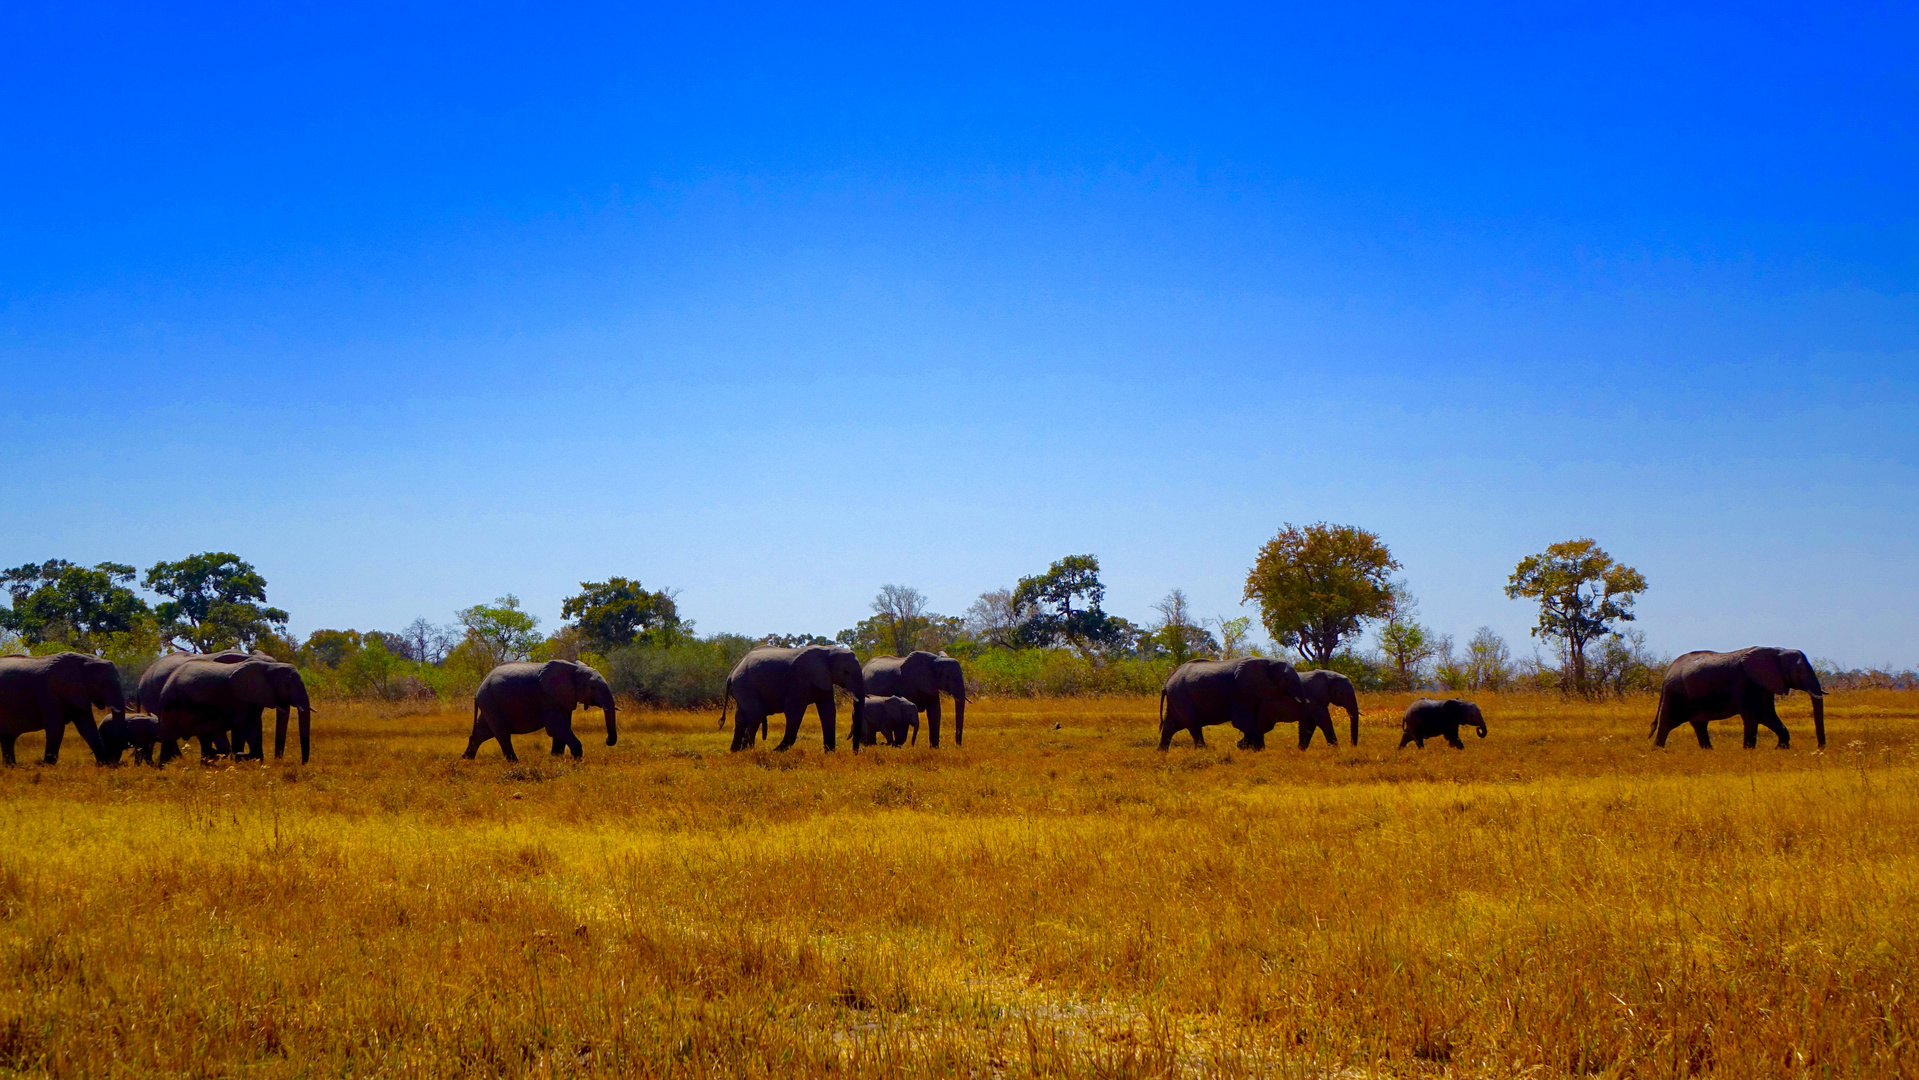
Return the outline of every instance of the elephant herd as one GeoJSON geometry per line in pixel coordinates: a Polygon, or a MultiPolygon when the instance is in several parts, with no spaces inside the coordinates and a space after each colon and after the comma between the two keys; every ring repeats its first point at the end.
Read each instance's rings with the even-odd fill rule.
{"type": "MultiPolygon", "coordinates": [[[[141,763],[178,757],[180,740],[198,738],[203,757],[264,758],[264,710],[275,709],[274,757],[284,755],[290,712],[297,712],[301,760],[311,757],[311,705],[297,668],[260,654],[232,650],[215,654],[170,654],[142,672],[132,713],[113,663],[73,651],[44,657],[0,656],[0,757],[13,766],[17,736],[34,730],[45,733],[45,762],[56,763],[66,725],[71,724],[101,763],[118,762],[129,748],[141,763]],[[94,709],[107,709],[110,718],[95,724],[94,709]]],[[[819,714],[825,749],[836,747],[836,691],[850,695],[853,746],[917,742],[922,712],[932,748],[942,742],[941,694],[953,698],[953,742],[962,742],[968,693],[958,659],[921,651],[861,663],[845,646],[812,645],[798,648],[758,647],[746,654],[727,675],[720,722],[733,707],[732,751],[745,750],[767,735],[773,713],[784,719],[780,751],[792,747],[808,706],[819,714]]],[[[1169,676],[1160,692],[1159,749],[1184,729],[1202,747],[1205,727],[1225,723],[1240,731],[1239,748],[1263,749],[1267,733],[1283,722],[1296,725],[1301,750],[1320,732],[1329,745],[1338,745],[1331,709],[1347,713],[1352,743],[1359,740],[1359,707],[1349,679],[1325,669],[1301,673],[1282,660],[1254,658],[1186,661],[1169,676]]],[[[1673,660],[1665,676],[1650,735],[1659,747],[1680,724],[1691,724],[1702,748],[1712,747],[1707,723],[1739,715],[1744,725],[1744,747],[1755,747],[1760,726],[1773,731],[1781,748],[1791,744],[1774,699],[1798,689],[1810,695],[1817,743],[1826,746],[1823,693],[1810,660],[1798,650],[1756,647],[1726,653],[1692,652],[1673,660]]],[[[511,736],[545,732],[553,754],[583,755],[571,718],[576,706],[603,710],[609,747],[617,743],[616,702],[607,681],[587,664],[555,659],[543,663],[506,663],[490,672],[474,695],[474,726],[464,756],[472,759],[484,742],[497,740],[506,759],[517,760],[511,736]]],[[[1488,727],[1478,706],[1469,701],[1420,699],[1403,714],[1400,747],[1437,737],[1460,749],[1459,729],[1470,726],[1484,739],[1488,727]]]]}

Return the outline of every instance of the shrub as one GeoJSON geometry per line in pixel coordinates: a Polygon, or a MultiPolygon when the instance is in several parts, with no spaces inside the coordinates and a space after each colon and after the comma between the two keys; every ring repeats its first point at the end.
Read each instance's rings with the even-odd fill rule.
{"type": "Polygon", "coordinates": [[[676,708],[691,708],[718,705],[724,693],[727,676],[742,656],[759,643],[741,635],[721,634],[709,638],[685,640],[671,644],[643,642],[615,649],[606,655],[604,673],[616,695],[627,696],[645,704],[676,708]]]}

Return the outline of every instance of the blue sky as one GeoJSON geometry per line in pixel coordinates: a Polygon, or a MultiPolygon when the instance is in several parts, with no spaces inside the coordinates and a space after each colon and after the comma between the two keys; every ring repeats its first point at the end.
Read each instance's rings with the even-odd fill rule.
{"type": "Polygon", "coordinates": [[[1376,529],[1399,555],[1427,622],[1462,639],[1483,623],[1523,642],[1531,614],[1500,591],[1516,560],[1557,540],[1589,535],[1649,577],[1640,626],[1661,651],[1782,643],[1855,664],[1919,663],[1919,187],[1914,8],[1449,7],[914,9],[371,7],[333,4],[220,10],[11,5],[0,19],[0,461],[0,560],[151,561],[227,549],[253,560],[297,629],[393,627],[513,591],[551,627],[578,581],[619,574],[674,588],[703,631],[831,633],[856,621],[881,583],[914,584],[947,613],[1068,553],[1100,555],[1112,610],[1138,621],[1175,585],[1208,614],[1234,616],[1252,555],[1283,523],[1328,520],[1376,529]]]}

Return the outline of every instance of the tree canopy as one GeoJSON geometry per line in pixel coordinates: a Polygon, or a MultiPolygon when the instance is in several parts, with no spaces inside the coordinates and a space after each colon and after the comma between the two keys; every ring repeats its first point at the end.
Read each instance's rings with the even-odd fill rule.
{"type": "Polygon", "coordinates": [[[209,652],[232,647],[251,648],[265,635],[284,631],[290,615],[284,610],[265,606],[267,582],[251,564],[232,553],[208,552],[173,562],[159,562],[146,572],[143,586],[169,599],[154,609],[169,637],[185,639],[196,651],[209,652]]]}
{"type": "Polygon", "coordinates": [[[147,603],[127,587],[136,572],[132,566],[103,561],[90,568],[54,558],[41,564],[28,564],[0,572],[0,579],[11,598],[11,608],[0,609],[0,627],[13,631],[28,643],[60,642],[90,648],[95,638],[115,633],[127,633],[152,616],[147,603]]]}
{"type": "Polygon", "coordinates": [[[456,618],[467,631],[462,647],[471,649],[477,659],[492,667],[502,663],[527,660],[533,649],[542,639],[536,630],[539,618],[521,610],[521,601],[513,594],[495,599],[492,605],[478,605],[456,612],[456,618]]]}
{"type": "Polygon", "coordinates": [[[1364,621],[1386,617],[1393,607],[1390,574],[1401,567],[1377,534],[1351,526],[1334,526],[1321,522],[1302,528],[1288,524],[1262,547],[1245,583],[1244,600],[1259,602],[1263,624],[1275,642],[1298,651],[1318,666],[1327,665],[1345,639],[1358,633],[1364,621]]]}
{"type": "Polygon", "coordinates": [[[604,582],[580,582],[581,593],[565,600],[562,609],[563,619],[575,620],[587,647],[595,652],[604,653],[620,646],[657,640],[667,645],[681,623],[672,593],[668,590],[648,591],[638,580],[615,576],[604,582]]]}
{"type": "Polygon", "coordinates": [[[1105,591],[1099,577],[1099,563],[1094,555],[1067,556],[1052,563],[1047,573],[1021,578],[1012,594],[1010,605],[1018,624],[1017,640],[1024,645],[1052,646],[1064,641],[1083,650],[1093,646],[1110,647],[1126,636],[1131,624],[1110,617],[1100,608],[1105,591]],[[1075,599],[1082,605],[1074,608],[1075,599]]]}
{"type": "Polygon", "coordinates": [[[1583,694],[1589,692],[1586,647],[1597,638],[1616,633],[1613,623],[1634,620],[1633,608],[1637,595],[1647,588],[1646,580],[1638,570],[1618,563],[1589,537],[1549,545],[1545,552],[1524,558],[1516,567],[1505,590],[1508,598],[1537,600],[1541,611],[1532,635],[1555,639],[1564,646],[1571,671],[1573,688],[1583,694]]]}

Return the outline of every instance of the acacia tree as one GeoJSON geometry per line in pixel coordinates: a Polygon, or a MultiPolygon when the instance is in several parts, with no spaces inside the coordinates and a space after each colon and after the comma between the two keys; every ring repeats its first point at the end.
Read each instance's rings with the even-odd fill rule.
{"type": "Polygon", "coordinates": [[[1244,601],[1258,601],[1264,625],[1274,642],[1295,649],[1315,665],[1326,666],[1345,639],[1358,633],[1364,620],[1385,618],[1393,608],[1390,574],[1401,566],[1376,534],[1350,526],[1332,526],[1323,522],[1300,528],[1287,523],[1272,540],[1263,545],[1245,583],[1244,601]]]}
{"type": "Polygon", "coordinates": [[[208,652],[231,647],[252,648],[263,638],[276,632],[284,634],[289,615],[285,610],[264,606],[267,582],[251,564],[232,553],[209,552],[173,562],[158,562],[145,573],[143,586],[169,598],[155,609],[170,637],[183,638],[199,651],[208,652]]]}
{"type": "Polygon", "coordinates": [[[1526,557],[1517,565],[1505,590],[1509,598],[1537,600],[1541,613],[1531,635],[1558,640],[1566,652],[1573,688],[1582,695],[1589,692],[1586,650],[1589,644],[1602,636],[1618,634],[1613,623],[1632,621],[1635,599],[1648,585],[1638,570],[1618,563],[1589,537],[1553,544],[1542,553],[1526,557]]]}
{"type": "Polygon", "coordinates": [[[1091,554],[1065,557],[1052,563],[1047,573],[1021,578],[1011,596],[1011,608],[1019,623],[1018,638],[1022,644],[1050,646],[1063,640],[1084,652],[1089,645],[1110,645],[1125,635],[1127,624],[1101,611],[1104,589],[1098,577],[1098,559],[1091,554]],[[1083,606],[1073,608],[1076,597],[1083,606]]]}

